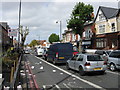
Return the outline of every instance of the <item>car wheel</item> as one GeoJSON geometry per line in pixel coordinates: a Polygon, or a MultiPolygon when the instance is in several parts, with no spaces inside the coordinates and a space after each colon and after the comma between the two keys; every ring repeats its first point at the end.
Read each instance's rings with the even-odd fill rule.
{"type": "Polygon", "coordinates": [[[86,75],[85,74],[85,72],[82,67],[79,67],[79,74],[82,76],[86,75]]]}
{"type": "Polygon", "coordinates": [[[111,71],[115,71],[116,69],[116,68],[115,64],[111,63],[113,64],[110,64],[110,69],[111,71]]]}
{"type": "Polygon", "coordinates": [[[70,69],[68,63],[66,63],[66,69],[69,70],[70,69]]]}

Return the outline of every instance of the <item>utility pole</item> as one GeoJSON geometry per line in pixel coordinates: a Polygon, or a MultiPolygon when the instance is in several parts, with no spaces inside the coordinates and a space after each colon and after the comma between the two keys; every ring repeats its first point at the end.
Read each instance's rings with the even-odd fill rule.
{"type": "Polygon", "coordinates": [[[18,36],[18,50],[20,47],[20,27],[21,15],[21,0],[20,0],[19,7],[19,23],[18,36]]]}

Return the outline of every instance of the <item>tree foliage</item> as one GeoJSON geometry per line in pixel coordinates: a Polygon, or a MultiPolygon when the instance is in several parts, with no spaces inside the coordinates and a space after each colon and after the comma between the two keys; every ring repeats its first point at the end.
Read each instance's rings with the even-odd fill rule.
{"type": "Polygon", "coordinates": [[[49,42],[51,43],[61,41],[59,39],[59,35],[57,35],[54,33],[52,33],[49,38],[49,42]]]}
{"type": "Polygon", "coordinates": [[[78,35],[82,36],[82,33],[84,29],[84,25],[86,21],[90,21],[94,18],[93,13],[93,8],[90,4],[86,5],[82,2],[78,2],[80,3],[77,3],[73,9],[71,16],[67,23],[67,28],[71,28],[75,34],[80,34],[78,35]]]}
{"type": "Polygon", "coordinates": [[[37,40],[32,40],[30,44],[29,45],[30,47],[34,47],[34,46],[38,45],[38,44],[37,40]]]}

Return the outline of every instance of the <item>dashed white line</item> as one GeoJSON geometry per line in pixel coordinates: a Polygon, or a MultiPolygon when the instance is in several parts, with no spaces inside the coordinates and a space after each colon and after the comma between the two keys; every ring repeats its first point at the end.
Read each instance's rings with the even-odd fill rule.
{"type": "Polygon", "coordinates": [[[72,76],[73,77],[74,77],[83,82],[89,84],[89,85],[94,87],[97,88],[104,90],[106,90],[104,88],[95,84],[91,82],[81,78],[75,75],[74,75],[71,73],[60,68],[48,62],[43,60],[43,59],[40,58],[35,56],[37,58],[51,66],[60,70],[67,74],[72,76]]]}
{"type": "Polygon", "coordinates": [[[70,90],[71,90],[69,86],[67,86],[64,82],[63,84],[64,86],[70,90]]]}
{"type": "Polygon", "coordinates": [[[61,90],[59,86],[56,84],[55,85],[58,90],[61,90]]]}

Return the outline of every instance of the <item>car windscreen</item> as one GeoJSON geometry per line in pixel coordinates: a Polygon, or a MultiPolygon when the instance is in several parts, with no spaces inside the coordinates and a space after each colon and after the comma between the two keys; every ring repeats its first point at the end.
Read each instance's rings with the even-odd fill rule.
{"type": "Polygon", "coordinates": [[[110,57],[119,58],[120,58],[120,51],[116,52],[118,51],[114,52],[113,51],[110,55],[110,57]]]}
{"type": "Polygon", "coordinates": [[[102,57],[99,55],[88,55],[87,58],[88,61],[103,61],[102,57]]]}

